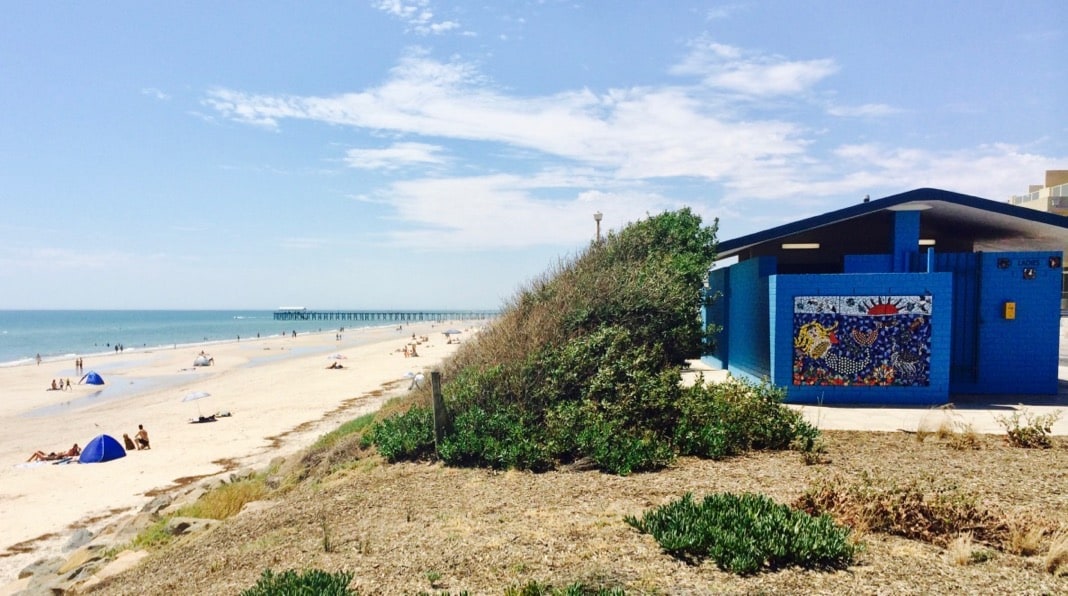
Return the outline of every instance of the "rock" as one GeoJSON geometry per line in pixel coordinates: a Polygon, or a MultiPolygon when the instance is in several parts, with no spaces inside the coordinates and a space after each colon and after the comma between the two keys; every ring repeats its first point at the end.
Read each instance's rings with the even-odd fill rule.
{"type": "Polygon", "coordinates": [[[66,561],[60,566],[56,572],[57,574],[64,575],[74,570],[84,566],[88,563],[102,559],[102,548],[98,545],[95,546],[89,546],[80,548],[70,555],[66,561]]]}
{"type": "Polygon", "coordinates": [[[65,553],[83,546],[92,540],[94,536],[93,533],[86,529],[82,528],[74,532],[68,542],[62,549],[65,553]]]}
{"type": "Polygon", "coordinates": [[[173,499],[169,494],[162,494],[154,498],[141,509],[142,512],[151,513],[155,514],[168,507],[172,503],[173,499]]]}
{"type": "Polygon", "coordinates": [[[50,558],[37,560],[21,570],[18,575],[18,579],[22,579],[27,577],[52,574],[54,575],[60,567],[66,560],[61,557],[54,557],[50,558]]]}
{"type": "Polygon", "coordinates": [[[167,531],[174,536],[178,536],[205,531],[214,527],[219,524],[219,520],[201,518],[183,517],[175,517],[168,520],[166,527],[167,531]]]}

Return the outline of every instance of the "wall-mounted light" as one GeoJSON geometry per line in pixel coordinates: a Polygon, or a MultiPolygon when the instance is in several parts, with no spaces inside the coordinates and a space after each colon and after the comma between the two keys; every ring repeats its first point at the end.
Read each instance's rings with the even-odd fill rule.
{"type": "Polygon", "coordinates": [[[820,243],[784,243],[780,246],[784,250],[811,250],[820,248],[820,243]]]}
{"type": "Polygon", "coordinates": [[[937,243],[935,239],[924,238],[926,239],[920,239],[918,244],[920,245],[918,246],[933,246],[937,243]]]}

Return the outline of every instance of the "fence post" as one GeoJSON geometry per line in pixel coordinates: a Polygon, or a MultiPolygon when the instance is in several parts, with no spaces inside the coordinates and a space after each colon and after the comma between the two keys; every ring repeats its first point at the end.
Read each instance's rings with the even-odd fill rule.
{"type": "Polygon", "coordinates": [[[435,442],[435,450],[439,449],[442,442],[447,422],[447,413],[445,409],[441,388],[441,373],[438,371],[431,371],[431,385],[433,400],[434,430],[435,442]]]}

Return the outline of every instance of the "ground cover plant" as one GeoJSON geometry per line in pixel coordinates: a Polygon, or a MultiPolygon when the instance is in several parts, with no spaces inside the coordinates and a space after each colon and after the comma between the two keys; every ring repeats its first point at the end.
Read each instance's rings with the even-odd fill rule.
{"type": "Polygon", "coordinates": [[[702,288],[715,252],[715,226],[705,228],[697,216],[685,209],[648,218],[607,236],[570,261],[564,261],[517,295],[491,327],[466,344],[445,365],[443,394],[450,421],[438,446],[423,422],[431,417],[429,406],[419,406],[398,419],[381,421],[367,437],[390,461],[436,458],[453,465],[541,471],[583,460],[604,471],[621,475],[664,468],[680,454],[719,458],[757,449],[786,449],[793,443],[814,446],[817,432],[795,412],[782,406],[783,392],[769,386],[738,381],[681,388],[678,378],[686,359],[699,357],[714,340],[715,329],[702,328],[699,309],[707,299],[702,288]]]}
{"type": "Polygon", "coordinates": [[[697,502],[690,493],[677,500],[647,512],[640,517],[626,516],[625,521],[643,533],[652,534],[666,552],[680,559],[696,563],[710,557],[720,568],[733,573],[746,574],[792,566],[814,569],[844,568],[852,562],[857,546],[851,542],[849,528],[837,525],[828,515],[813,516],[778,503],[763,495],[722,493],[709,495],[697,502]]]}
{"type": "Polygon", "coordinates": [[[356,593],[347,588],[354,575],[349,572],[343,572],[331,573],[316,569],[307,570],[299,573],[294,570],[288,570],[276,575],[272,570],[266,569],[254,586],[242,592],[240,596],[284,596],[288,595],[345,596],[356,593]]]}

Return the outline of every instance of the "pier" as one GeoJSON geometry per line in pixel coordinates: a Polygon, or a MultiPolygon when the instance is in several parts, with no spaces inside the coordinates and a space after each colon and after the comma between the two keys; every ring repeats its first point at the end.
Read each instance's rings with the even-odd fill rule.
{"type": "Polygon", "coordinates": [[[500,314],[496,311],[448,310],[426,311],[411,310],[385,311],[314,311],[301,308],[285,308],[273,312],[273,319],[279,321],[392,321],[396,322],[415,321],[474,320],[493,318],[500,314]]]}

